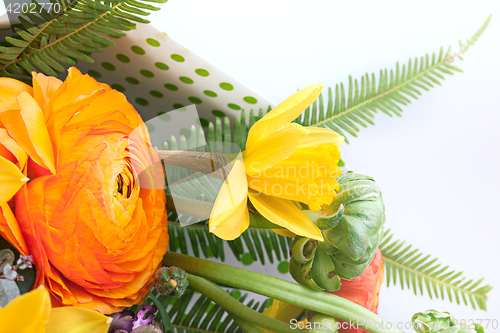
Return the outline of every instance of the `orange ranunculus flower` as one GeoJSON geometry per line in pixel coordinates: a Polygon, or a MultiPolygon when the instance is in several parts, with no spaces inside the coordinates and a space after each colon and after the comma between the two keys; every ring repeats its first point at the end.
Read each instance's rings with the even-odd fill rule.
{"type": "Polygon", "coordinates": [[[109,314],[143,301],[154,283],[154,274],[167,250],[168,243],[166,201],[163,185],[164,173],[157,154],[151,146],[146,127],[137,112],[121,93],[81,73],[75,68],[70,68],[65,82],[39,74],[33,74],[33,88],[11,78],[0,78],[0,154],[31,180],[26,185],[15,183],[12,188],[21,187],[14,198],[7,203],[0,202],[0,234],[14,245],[23,254],[32,254],[37,268],[36,286],[43,285],[51,292],[53,304],[78,306],[109,314]]]}
{"type": "MultiPolygon", "coordinates": [[[[368,309],[376,314],[377,312],[379,297],[379,292],[383,279],[383,259],[380,249],[377,248],[375,255],[370,264],[364,271],[363,274],[351,280],[340,279],[342,283],[339,290],[331,293],[349,300],[368,309]]],[[[348,328],[349,329],[340,328],[338,333],[368,333],[367,331],[361,328],[354,329],[348,328]]]]}

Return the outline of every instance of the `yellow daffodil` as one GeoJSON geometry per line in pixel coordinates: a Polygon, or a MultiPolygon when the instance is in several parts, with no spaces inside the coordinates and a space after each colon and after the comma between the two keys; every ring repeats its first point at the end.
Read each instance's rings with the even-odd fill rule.
{"type": "Polygon", "coordinates": [[[297,202],[307,204],[310,210],[319,211],[323,205],[329,205],[335,197],[338,186],[336,179],[340,174],[337,164],[340,158],[339,148],[343,143],[343,137],[329,129],[302,126],[292,122],[314,101],[318,98],[322,88],[322,84],[304,88],[285,100],[252,126],[248,135],[246,150],[242,152],[243,161],[236,160],[219,193],[211,213],[209,224],[211,232],[223,239],[233,240],[249,227],[248,198],[253,206],[260,214],[273,223],[289,230],[291,233],[319,240],[324,240],[320,231],[297,206],[297,202]]]}
{"type": "Polygon", "coordinates": [[[106,333],[112,320],[111,318],[94,311],[82,308],[72,307],[51,308],[50,293],[42,286],[12,300],[5,308],[0,308],[0,333],[86,333],[90,332],[95,333],[106,333]]]}

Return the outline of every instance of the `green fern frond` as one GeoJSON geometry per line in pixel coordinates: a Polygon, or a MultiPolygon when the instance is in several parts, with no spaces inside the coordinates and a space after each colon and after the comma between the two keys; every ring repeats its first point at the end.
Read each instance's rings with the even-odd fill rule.
{"type": "Polygon", "coordinates": [[[224,242],[228,245],[235,258],[240,261],[245,253],[250,253],[254,261],[259,261],[264,265],[267,259],[271,263],[287,260],[289,255],[289,247],[292,239],[277,234],[271,230],[254,228],[250,227],[238,238],[232,241],[226,241],[221,239],[210,233],[206,222],[181,227],[178,222],[169,221],[169,250],[173,252],[180,252],[187,255],[193,255],[199,258],[202,254],[205,258],[216,258],[224,261],[226,256],[224,242]]]}
{"type": "Polygon", "coordinates": [[[146,10],[160,10],[156,7],[148,4],[146,2],[163,3],[168,0],[114,0],[110,1],[88,0],[56,0],[52,1],[62,6],[59,12],[48,12],[34,0],[31,1],[37,6],[37,14],[27,13],[19,17],[23,29],[16,28],[17,35],[13,37],[6,37],[7,46],[0,47],[0,76],[13,77],[18,79],[29,80],[30,71],[42,72],[47,75],[55,76],[65,70],[63,65],[75,65],[77,59],[93,63],[93,59],[88,55],[93,52],[102,52],[105,47],[116,43],[105,36],[116,38],[126,35],[120,31],[128,31],[135,27],[135,22],[150,23],[140,16],[150,15],[146,10]]]}
{"type": "MultiPolygon", "coordinates": [[[[155,297],[166,310],[170,319],[170,324],[173,330],[172,333],[178,333],[201,332],[205,333],[228,332],[238,333],[243,332],[232,319],[221,307],[202,295],[189,288],[185,292],[181,297],[174,297],[158,295],[154,289],[150,294],[148,299],[150,304],[154,304],[158,305],[158,302],[152,302],[151,298],[155,297]]],[[[253,299],[248,299],[249,294],[243,294],[237,289],[226,290],[232,296],[239,301],[254,310],[261,312],[267,308],[269,301],[260,302],[253,299]]],[[[158,314],[157,321],[161,320],[161,314],[158,314]]]]}
{"type": "Polygon", "coordinates": [[[469,301],[471,306],[476,310],[476,303],[481,310],[486,310],[487,293],[492,289],[492,286],[486,285],[481,285],[483,279],[475,281],[466,278],[462,276],[463,272],[456,272],[448,268],[436,263],[437,258],[433,258],[429,255],[425,256],[410,245],[406,246],[404,241],[397,240],[391,242],[392,235],[388,229],[384,235],[384,239],[379,246],[382,252],[386,272],[387,286],[390,286],[391,278],[395,286],[398,279],[403,290],[406,284],[407,288],[412,288],[416,296],[417,294],[417,284],[420,295],[424,295],[424,284],[430,299],[434,296],[437,298],[445,299],[445,289],[451,303],[454,299],[456,303],[460,304],[460,297],[467,306],[469,301]]]}
{"type": "Polygon", "coordinates": [[[417,99],[424,89],[428,91],[436,85],[441,85],[441,81],[445,80],[445,75],[452,75],[456,72],[462,72],[459,68],[452,65],[454,58],[459,57],[471,46],[484,31],[488,25],[491,18],[491,15],[474,36],[464,44],[460,44],[460,52],[450,56],[450,48],[445,54],[442,47],[437,57],[436,53],[409,60],[407,65],[397,63],[395,69],[387,70],[381,70],[377,81],[375,73],[365,75],[358,81],[350,76],[347,90],[343,83],[335,86],[335,97],[331,88],[328,89],[328,99],[326,109],[322,95],[295,121],[305,126],[316,126],[329,128],[344,136],[344,131],[355,137],[361,126],[366,128],[368,124],[374,125],[374,114],[380,111],[392,117],[394,115],[401,116],[402,106],[411,103],[411,99],[417,99]]]}

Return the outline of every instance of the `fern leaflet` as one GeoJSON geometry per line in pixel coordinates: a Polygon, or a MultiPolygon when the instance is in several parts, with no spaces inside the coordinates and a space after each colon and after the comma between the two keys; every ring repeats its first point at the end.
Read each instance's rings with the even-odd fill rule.
{"type": "Polygon", "coordinates": [[[143,23],[150,23],[141,17],[150,14],[145,10],[158,10],[160,9],[145,2],[163,3],[168,0],[122,0],[118,1],[80,0],[53,0],[63,8],[58,12],[48,12],[34,0],[31,1],[37,6],[37,14],[27,13],[19,17],[23,30],[15,26],[16,36],[5,38],[7,43],[3,43],[0,47],[0,76],[12,77],[29,82],[29,76],[32,71],[45,73],[47,75],[56,76],[58,72],[64,72],[65,68],[62,64],[69,65],[77,64],[75,59],[93,62],[89,55],[93,52],[102,52],[104,47],[116,44],[104,35],[116,38],[126,35],[118,30],[127,31],[132,29],[136,26],[132,21],[143,23]]]}
{"type": "Polygon", "coordinates": [[[488,285],[481,285],[483,279],[475,281],[466,278],[462,276],[463,272],[456,272],[448,268],[436,263],[437,258],[431,258],[431,255],[424,256],[416,249],[409,245],[404,248],[405,242],[398,240],[391,242],[392,235],[388,229],[384,235],[384,239],[380,245],[386,270],[387,286],[390,286],[391,279],[396,285],[398,278],[403,290],[406,283],[407,289],[412,287],[416,296],[417,294],[417,284],[420,295],[424,295],[424,284],[430,299],[434,296],[437,298],[445,299],[445,289],[451,303],[454,299],[456,303],[460,304],[460,295],[465,305],[468,305],[468,299],[473,308],[476,309],[476,302],[479,309],[486,310],[487,293],[493,288],[488,285]]]}
{"type": "Polygon", "coordinates": [[[322,95],[295,121],[305,126],[316,126],[329,128],[337,132],[345,137],[344,131],[355,137],[360,130],[359,126],[365,127],[369,124],[373,125],[374,114],[380,111],[390,116],[396,115],[401,116],[402,109],[400,105],[407,105],[411,102],[411,98],[416,99],[421,95],[421,90],[428,90],[436,84],[441,85],[441,81],[445,79],[445,75],[452,75],[456,72],[462,72],[459,68],[452,65],[454,59],[461,56],[477,39],[484,31],[488,25],[491,18],[490,16],[474,36],[464,44],[460,44],[460,52],[450,56],[450,48],[445,54],[442,47],[437,57],[436,53],[409,60],[407,65],[403,64],[402,68],[397,62],[395,69],[388,72],[386,68],[380,71],[378,82],[374,73],[363,76],[360,81],[350,76],[347,91],[343,83],[335,86],[335,98],[331,88],[328,89],[328,101],[326,109],[322,95]]]}

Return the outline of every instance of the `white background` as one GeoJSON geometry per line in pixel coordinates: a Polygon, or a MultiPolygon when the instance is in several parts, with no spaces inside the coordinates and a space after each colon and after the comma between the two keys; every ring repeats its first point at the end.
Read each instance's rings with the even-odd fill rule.
{"type": "Polygon", "coordinates": [[[458,319],[500,319],[500,240],[500,159],[499,155],[500,133],[497,126],[500,122],[500,4],[499,0],[483,1],[387,1],[255,0],[251,1],[219,0],[170,0],[161,11],[151,16],[152,23],[182,44],[276,103],[281,101],[299,88],[322,82],[328,87],[340,82],[346,83],[349,75],[358,78],[365,73],[394,67],[396,61],[407,62],[408,58],[439,51],[440,46],[452,46],[454,51],[458,50],[458,39],[466,40],[478,29],[490,14],[494,14],[490,26],[476,44],[456,64],[465,72],[447,78],[443,85],[425,93],[404,110],[403,118],[391,118],[383,114],[376,115],[376,125],[362,130],[357,138],[350,138],[351,144],[342,148],[343,157],[354,170],[373,176],[382,188],[387,214],[386,227],[391,228],[396,237],[418,246],[421,252],[438,257],[441,262],[456,270],[464,270],[467,277],[476,279],[486,277],[485,282],[497,287],[489,294],[488,312],[439,300],[430,300],[428,296],[414,296],[411,290],[402,291],[400,286],[383,287],[380,294],[379,315],[393,323],[409,321],[413,313],[433,308],[450,312],[458,319]]]}
{"type": "Polygon", "coordinates": [[[491,13],[493,18],[487,31],[456,65],[465,72],[447,78],[443,85],[423,94],[419,100],[406,107],[402,118],[391,118],[382,113],[376,116],[376,125],[363,130],[342,149],[343,157],[354,170],[372,175],[381,186],[386,204],[387,227],[392,229],[396,237],[415,245],[424,253],[438,257],[441,262],[457,270],[464,270],[467,277],[477,279],[484,277],[486,283],[496,286],[490,294],[487,312],[439,300],[430,300],[428,296],[414,296],[411,290],[402,291],[399,285],[381,289],[379,315],[392,322],[409,321],[414,313],[432,308],[450,312],[459,319],[500,319],[500,216],[500,130],[500,1],[380,1],[260,0],[246,1],[224,0],[170,0],[161,11],[152,15],[152,23],[182,44],[276,103],[280,102],[299,88],[323,81],[327,87],[365,73],[393,67],[397,61],[407,62],[408,58],[439,51],[440,46],[452,46],[454,51],[458,51],[458,39],[465,40],[474,34],[491,13]]]}

